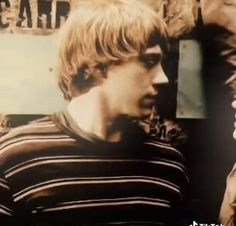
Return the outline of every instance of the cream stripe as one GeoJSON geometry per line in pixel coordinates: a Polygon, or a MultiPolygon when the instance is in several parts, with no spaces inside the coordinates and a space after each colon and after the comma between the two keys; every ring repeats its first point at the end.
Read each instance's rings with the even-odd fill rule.
{"type": "Polygon", "coordinates": [[[7,189],[8,190],[10,190],[9,186],[8,186],[5,184],[1,182],[0,181],[0,186],[7,189]]]}
{"type": "Polygon", "coordinates": [[[24,125],[20,127],[17,128],[31,128],[32,126],[39,125],[39,126],[42,125],[42,127],[46,126],[48,127],[55,126],[55,123],[52,121],[36,121],[40,119],[37,119],[30,121],[29,124],[24,125]]]}
{"type": "MultiPolygon", "coordinates": [[[[73,201],[63,202],[57,204],[58,208],[61,205],[68,205],[73,204],[88,203],[95,202],[97,203],[102,202],[106,202],[123,201],[133,201],[137,200],[138,201],[142,200],[147,201],[159,202],[167,204],[171,204],[169,203],[171,202],[165,199],[154,198],[146,197],[135,196],[133,197],[128,197],[104,199],[100,199],[82,200],[77,200],[73,201]]],[[[38,207],[38,209],[43,209],[44,207],[43,205],[42,207],[38,207]]]]}
{"type": "Polygon", "coordinates": [[[54,160],[46,160],[30,164],[27,165],[6,174],[5,177],[8,178],[14,175],[15,174],[27,169],[38,166],[47,164],[60,163],[73,163],[92,162],[110,162],[108,163],[117,162],[126,162],[149,163],[154,164],[163,165],[178,169],[184,173],[185,175],[185,171],[182,168],[177,165],[176,165],[173,163],[164,162],[160,161],[153,161],[137,160],[129,159],[131,160],[125,159],[118,160],[112,159],[64,159],[60,160],[56,159],[54,160]]]}
{"type": "Polygon", "coordinates": [[[164,162],[157,161],[149,161],[152,163],[157,163],[158,162],[158,164],[168,166],[179,169],[181,171],[182,171],[186,179],[189,181],[189,178],[188,177],[185,169],[183,165],[183,168],[179,166],[175,165],[171,163],[166,162],[162,161],[164,162]]]}
{"type": "Polygon", "coordinates": [[[164,145],[165,144],[161,143],[155,141],[152,141],[148,142],[143,142],[146,144],[152,145],[158,147],[167,148],[165,149],[171,150],[177,153],[181,156],[183,157],[183,155],[178,150],[173,147],[164,145]]]}
{"type": "Polygon", "coordinates": [[[161,161],[167,163],[174,164],[180,167],[184,170],[186,170],[185,166],[181,163],[176,161],[171,160],[163,158],[158,158],[160,157],[154,158],[156,157],[152,158],[155,159],[152,161],[161,161]]]}
{"type": "Polygon", "coordinates": [[[39,192],[43,190],[62,186],[74,185],[85,184],[103,184],[122,183],[134,183],[139,182],[139,183],[143,182],[146,183],[162,185],[164,187],[166,187],[180,194],[179,186],[178,188],[169,185],[162,182],[155,181],[148,179],[136,179],[132,178],[126,179],[119,179],[99,180],[79,181],[71,181],[77,179],[78,178],[70,178],[72,179],[66,178],[70,181],[64,181],[67,179],[65,178],[66,179],[64,179],[49,181],[32,186],[22,190],[20,192],[16,193],[13,195],[14,199],[14,201],[18,201],[23,198],[34,193],[39,192]]]}
{"type": "MultiPolygon", "coordinates": [[[[153,199],[149,198],[145,198],[147,200],[132,200],[132,198],[126,198],[131,200],[122,199],[118,199],[114,200],[115,199],[108,200],[110,199],[100,200],[91,200],[81,201],[75,202],[78,204],[72,204],[68,206],[63,206],[51,208],[46,208],[41,211],[43,212],[49,212],[53,211],[69,209],[80,208],[94,207],[107,206],[127,205],[143,204],[159,206],[170,208],[170,205],[168,201],[167,200],[153,199]],[[101,203],[84,203],[87,202],[97,202],[95,201],[103,202],[101,203]],[[110,202],[105,202],[108,201],[110,202]]],[[[144,199],[144,198],[140,198],[138,197],[134,199],[144,199]]],[[[67,205],[69,204],[65,203],[63,204],[67,205]]]]}
{"type": "Polygon", "coordinates": [[[6,211],[2,209],[1,208],[0,206],[0,213],[2,213],[9,216],[12,216],[12,214],[7,212],[8,211],[6,211]]]}
{"type": "Polygon", "coordinates": [[[34,124],[33,120],[29,125],[30,125],[30,128],[33,128],[31,127],[36,128],[34,127],[38,128],[43,127],[41,128],[48,127],[55,127],[55,125],[52,121],[46,122],[35,122],[34,124]]]}
{"type": "Polygon", "coordinates": [[[34,140],[48,138],[48,139],[63,138],[71,138],[67,135],[62,135],[58,134],[56,135],[52,135],[49,131],[49,134],[35,135],[26,135],[18,137],[13,137],[8,139],[10,140],[5,142],[0,146],[0,148],[5,148],[6,146],[11,144],[12,143],[16,143],[14,142],[21,141],[31,139],[36,139],[34,140]]]}
{"type": "MultiPolygon", "coordinates": [[[[20,167],[26,165],[24,164],[29,164],[35,162],[44,160],[57,159],[64,159],[62,158],[66,159],[71,158],[69,159],[80,158],[84,158],[84,156],[82,155],[66,155],[68,156],[64,155],[60,156],[56,155],[57,156],[50,156],[35,158],[25,161],[13,166],[13,167],[10,168],[3,172],[6,174],[7,174],[12,171],[20,167]]],[[[0,179],[1,181],[1,177],[0,179]]]]}
{"type": "MultiPolygon", "coordinates": [[[[15,172],[16,170],[16,173],[21,171],[20,169],[16,169],[20,167],[24,169],[21,170],[28,169],[23,167],[28,167],[23,165],[29,164],[30,165],[29,167],[33,164],[37,164],[37,161],[41,166],[41,163],[47,160],[49,160],[56,161],[60,159],[72,160],[79,160],[79,158],[84,158],[84,156],[82,155],[69,155],[67,156],[51,156],[35,158],[30,160],[28,160],[12,167],[13,168],[10,168],[4,172],[8,177],[13,175],[15,172]]],[[[156,158],[156,160],[162,161],[167,163],[171,163],[181,167],[184,171],[185,169],[184,165],[178,162],[161,158],[156,158]]],[[[135,161],[134,159],[132,160],[123,159],[118,161],[135,161]]],[[[140,160],[138,161],[142,161],[144,160],[140,160]]],[[[34,165],[32,166],[36,166],[38,165],[34,165]]],[[[111,161],[113,160],[108,160],[111,161]]],[[[93,157],[92,155],[91,157],[93,157]]],[[[97,160],[99,160],[98,158],[97,160]]]]}
{"type": "Polygon", "coordinates": [[[13,211],[5,206],[1,205],[0,206],[0,212],[1,212],[7,215],[12,216],[12,214],[11,214],[13,211]]]}
{"type": "MultiPolygon", "coordinates": [[[[33,124],[28,124],[19,126],[12,129],[11,131],[12,132],[7,134],[7,138],[9,138],[10,139],[19,134],[19,132],[22,134],[24,134],[28,132],[30,132],[31,129],[34,124],[32,123],[33,124]]],[[[55,124],[49,125],[47,126],[46,124],[41,126],[42,128],[47,127],[51,127],[55,126],[55,124]]]]}
{"type": "MultiPolygon", "coordinates": [[[[169,181],[159,178],[150,177],[142,176],[114,176],[112,177],[82,177],[64,178],[56,179],[47,181],[28,187],[25,189],[24,190],[25,191],[30,190],[28,189],[34,188],[40,185],[46,185],[52,183],[62,182],[69,181],[76,181],[80,180],[80,181],[84,180],[91,181],[98,181],[105,180],[103,181],[113,180],[117,180],[121,179],[126,180],[132,179],[132,180],[136,179],[139,180],[139,179],[143,180],[143,179],[148,181],[148,180],[152,182],[153,181],[157,181],[161,183],[163,183],[170,186],[170,187],[174,187],[177,191],[179,188],[179,186],[169,181]]],[[[22,190],[23,191],[18,192],[17,194],[18,194],[24,191],[22,190]]]]}
{"type": "Polygon", "coordinates": [[[39,137],[37,136],[38,137],[34,137],[33,136],[34,140],[25,140],[25,136],[24,139],[20,140],[21,139],[15,140],[14,139],[13,143],[11,139],[11,143],[7,144],[2,147],[0,147],[0,155],[4,153],[10,149],[10,148],[14,148],[16,146],[23,144],[33,143],[38,142],[42,143],[51,142],[58,142],[71,141],[75,141],[74,139],[67,137],[69,136],[65,137],[52,137],[39,140],[37,138],[39,137]],[[55,138],[59,138],[64,140],[58,140],[55,138]],[[15,143],[16,142],[18,143],[15,143]]]}

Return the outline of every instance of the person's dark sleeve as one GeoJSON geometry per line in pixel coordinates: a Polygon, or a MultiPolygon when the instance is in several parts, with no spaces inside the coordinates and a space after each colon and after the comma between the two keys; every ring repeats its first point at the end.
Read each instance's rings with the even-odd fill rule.
{"type": "Polygon", "coordinates": [[[4,226],[4,225],[8,226],[12,226],[15,225],[15,221],[13,204],[13,200],[11,190],[8,184],[8,183],[4,177],[3,174],[0,173],[0,225],[4,226]]]}
{"type": "Polygon", "coordinates": [[[181,201],[179,201],[173,210],[173,213],[170,222],[171,223],[167,226],[188,226],[192,224],[193,220],[197,220],[198,218],[197,214],[194,209],[192,202],[192,197],[189,190],[191,185],[187,184],[184,191],[182,191],[182,196],[183,194],[181,201]]]}

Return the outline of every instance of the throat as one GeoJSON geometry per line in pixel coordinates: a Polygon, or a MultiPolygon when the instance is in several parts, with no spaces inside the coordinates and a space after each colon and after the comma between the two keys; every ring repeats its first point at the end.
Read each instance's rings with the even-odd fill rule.
{"type": "Polygon", "coordinates": [[[122,140],[124,131],[125,131],[127,120],[124,120],[125,117],[120,117],[116,115],[111,113],[108,105],[102,96],[97,94],[97,92],[94,96],[92,92],[87,94],[73,98],[67,107],[67,110],[74,122],[80,129],[89,134],[94,135],[100,139],[105,141],[114,142],[118,142],[122,140]]]}

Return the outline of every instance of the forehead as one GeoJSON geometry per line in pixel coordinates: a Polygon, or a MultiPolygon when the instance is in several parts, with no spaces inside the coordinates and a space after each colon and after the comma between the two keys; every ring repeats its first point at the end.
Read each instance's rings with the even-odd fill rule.
{"type": "Polygon", "coordinates": [[[162,51],[160,45],[156,44],[158,45],[156,45],[152,47],[150,47],[145,50],[145,53],[150,54],[162,54],[162,51]]]}

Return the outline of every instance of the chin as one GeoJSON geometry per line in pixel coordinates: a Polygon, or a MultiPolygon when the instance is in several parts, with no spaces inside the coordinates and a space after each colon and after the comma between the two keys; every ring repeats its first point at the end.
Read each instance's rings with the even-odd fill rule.
{"type": "Polygon", "coordinates": [[[150,109],[148,110],[142,111],[141,115],[141,119],[149,119],[151,117],[152,109],[150,109]]]}
{"type": "Polygon", "coordinates": [[[146,119],[150,118],[150,117],[152,113],[152,108],[141,108],[143,109],[137,108],[139,109],[136,109],[132,111],[126,112],[126,116],[127,114],[128,116],[143,120],[146,119]]]}

